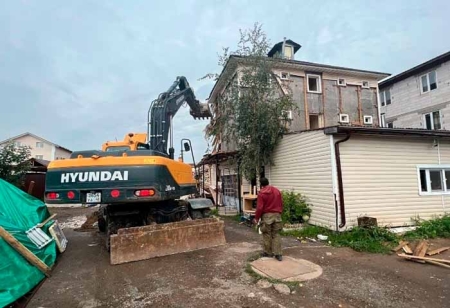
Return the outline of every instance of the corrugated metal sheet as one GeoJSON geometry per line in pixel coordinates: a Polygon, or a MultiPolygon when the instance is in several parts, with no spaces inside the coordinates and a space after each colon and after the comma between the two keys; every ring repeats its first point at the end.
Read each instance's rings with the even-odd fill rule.
{"type": "Polygon", "coordinates": [[[284,136],[280,143],[276,149],[273,157],[275,165],[266,168],[266,175],[269,179],[271,184],[282,190],[292,190],[304,194],[313,207],[310,223],[318,225],[323,225],[334,229],[335,223],[335,211],[332,178],[330,140],[330,136],[326,136],[322,130],[284,136]]]}
{"type": "MultiPolygon", "coordinates": [[[[438,148],[433,146],[433,139],[419,139],[392,137],[364,136],[352,136],[350,140],[341,144],[341,156],[347,220],[347,226],[356,225],[358,216],[366,215],[376,217],[379,223],[385,225],[400,226],[412,223],[411,218],[419,216],[427,220],[434,215],[445,213],[442,202],[443,197],[439,195],[427,196],[419,196],[417,172],[417,164],[439,164],[438,148]]],[[[450,164],[450,146],[447,140],[440,148],[442,164],[450,164]]]]}

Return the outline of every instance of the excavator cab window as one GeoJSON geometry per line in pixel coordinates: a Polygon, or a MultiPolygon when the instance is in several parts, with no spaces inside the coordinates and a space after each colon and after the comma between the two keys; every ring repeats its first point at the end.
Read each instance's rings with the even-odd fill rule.
{"type": "Polygon", "coordinates": [[[138,143],[137,146],[137,150],[148,150],[150,149],[149,144],[142,143],[138,143]]]}
{"type": "Polygon", "coordinates": [[[112,146],[107,148],[106,147],[106,152],[113,152],[122,151],[126,151],[130,150],[130,147],[128,146],[112,146]]]}

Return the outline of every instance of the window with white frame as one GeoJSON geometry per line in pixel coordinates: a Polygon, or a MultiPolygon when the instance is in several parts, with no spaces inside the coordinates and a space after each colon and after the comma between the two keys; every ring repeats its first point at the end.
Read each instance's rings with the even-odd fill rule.
{"type": "Polygon", "coordinates": [[[390,105],[391,103],[391,98],[390,89],[383,90],[385,91],[380,92],[380,98],[381,106],[390,105]]]}
{"type": "Polygon", "coordinates": [[[426,93],[433,90],[437,89],[437,80],[436,71],[432,71],[420,77],[421,83],[421,93],[426,93]]]}
{"type": "Polygon", "coordinates": [[[362,88],[370,88],[369,83],[368,81],[362,81],[362,88]]]}
{"type": "Polygon", "coordinates": [[[346,86],[346,79],[342,78],[338,78],[338,85],[341,86],[346,86]]]}
{"type": "Polygon", "coordinates": [[[450,165],[429,165],[425,166],[418,166],[418,173],[419,193],[423,195],[430,194],[450,194],[450,165]]]}
{"type": "Polygon", "coordinates": [[[44,147],[44,143],[42,142],[36,142],[36,148],[43,148],[44,147]]]}
{"type": "Polygon", "coordinates": [[[433,130],[437,130],[441,129],[441,116],[440,111],[436,111],[432,112],[424,114],[424,126],[426,129],[433,130]]]}
{"type": "Polygon", "coordinates": [[[21,142],[19,141],[15,141],[14,144],[15,147],[19,147],[22,146],[21,142]]]}
{"type": "Polygon", "coordinates": [[[307,86],[308,92],[315,93],[321,93],[321,76],[319,75],[307,74],[307,86]]]}
{"type": "Polygon", "coordinates": [[[43,159],[43,155],[35,155],[35,158],[38,159],[43,159]]]}
{"type": "Polygon", "coordinates": [[[281,72],[280,75],[280,79],[283,80],[288,80],[289,78],[289,73],[285,72],[281,72]]]}

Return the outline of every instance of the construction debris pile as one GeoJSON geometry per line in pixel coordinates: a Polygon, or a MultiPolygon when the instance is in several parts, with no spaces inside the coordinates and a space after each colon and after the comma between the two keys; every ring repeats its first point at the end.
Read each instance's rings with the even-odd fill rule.
{"type": "Polygon", "coordinates": [[[65,249],[66,242],[60,240],[65,238],[54,219],[55,215],[51,216],[43,202],[1,179],[0,180],[0,262],[1,266],[0,277],[0,307],[4,307],[20,298],[32,290],[46,276],[50,276],[50,271],[56,260],[57,252],[65,249]]]}
{"type": "Polygon", "coordinates": [[[399,252],[397,251],[403,250],[403,254],[398,254],[399,257],[404,258],[411,261],[424,264],[427,263],[439,266],[450,269],[450,260],[443,259],[437,258],[432,256],[438,255],[448,250],[450,250],[450,246],[430,249],[430,245],[428,241],[422,240],[416,244],[414,250],[410,247],[410,243],[406,241],[400,241],[398,246],[393,249],[394,252],[399,252]]]}

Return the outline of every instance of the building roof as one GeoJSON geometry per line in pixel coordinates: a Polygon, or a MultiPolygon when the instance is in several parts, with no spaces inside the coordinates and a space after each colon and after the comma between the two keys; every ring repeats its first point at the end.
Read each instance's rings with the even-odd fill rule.
{"type": "MultiPolygon", "coordinates": [[[[273,57],[273,56],[277,51],[281,49],[282,44],[285,42],[282,41],[273,46],[272,48],[268,53],[268,57],[273,57]]],[[[289,39],[287,41],[286,39],[285,43],[294,47],[294,54],[302,47],[301,45],[289,39]]]]}
{"type": "Polygon", "coordinates": [[[450,60],[450,51],[449,51],[421,64],[418,65],[410,69],[384,80],[379,83],[379,88],[385,88],[393,84],[415,75],[419,74],[425,71],[437,66],[450,60]]]}
{"type": "Polygon", "coordinates": [[[66,148],[54,143],[47,140],[43,138],[28,132],[21,134],[7,139],[2,141],[0,141],[0,144],[6,143],[19,138],[26,136],[31,136],[35,138],[45,142],[53,145],[56,147],[69,152],[72,153],[72,151],[66,148]]]}
{"type": "MultiPolygon", "coordinates": [[[[313,72],[327,72],[339,74],[355,74],[367,77],[371,77],[380,80],[389,76],[391,74],[382,72],[363,70],[357,69],[310,62],[277,58],[268,58],[269,61],[275,62],[276,66],[291,68],[313,72]]],[[[246,60],[247,56],[231,55],[223,69],[210,94],[209,100],[214,101],[217,95],[217,91],[222,85],[225,86],[224,81],[225,76],[232,74],[238,63],[246,60]]]]}
{"type": "Polygon", "coordinates": [[[349,126],[334,126],[332,127],[323,128],[325,134],[329,135],[344,134],[349,134],[353,133],[363,135],[372,135],[395,136],[402,136],[404,137],[409,136],[437,138],[450,138],[450,131],[446,130],[428,130],[424,129],[402,128],[377,128],[371,127],[349,126]]]}

